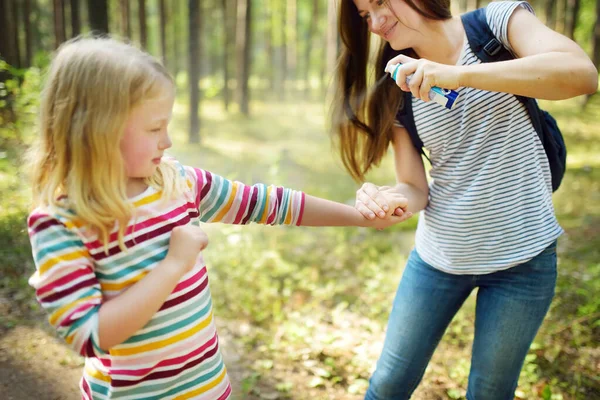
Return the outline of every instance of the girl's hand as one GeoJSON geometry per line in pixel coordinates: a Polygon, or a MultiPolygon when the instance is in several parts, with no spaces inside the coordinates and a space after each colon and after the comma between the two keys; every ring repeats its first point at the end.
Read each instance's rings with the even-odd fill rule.
{"type": "Polygon", "coordinates": [[[430,101],[429,94],[432,87],[435,86],[445,89],[458,89],[460,86],[460,67],[436,63],[425,59],[416,59],[403,55],[398,55],[389,61],[386,67],[385,71],[393,75],[394,69],[389,65],[402,63],[396,75],[396,84],[404,91],[411,91],[413,96],[424,101],[430,101]],[[412,74],[410,84],[406,85],[406,77],[412,74]]]}
{"type": "Polygon", "coordinates": [[[182,274],[189,272],[194,266],[200,252],[206,248],[208,244],[208,237],[202,229],[193,225],[176,226],[172,231],[169,245],[169,249],[165,260],[169,260],[168,265],[174,265],[181,269],[182,274]]]}
{"type": "Polygon", "coordinates": [[[367,219],[372,220],[377,217],[381,218],[385,218],[391,215],[405,219],[409,218],[413,215],[407,212],[408,200],[403,194],[398,192],[395,187],[383,186],[379,187],[369,182],[363,184],[361,188],[356,193],[356,197],[355,208],[367,219]]]}

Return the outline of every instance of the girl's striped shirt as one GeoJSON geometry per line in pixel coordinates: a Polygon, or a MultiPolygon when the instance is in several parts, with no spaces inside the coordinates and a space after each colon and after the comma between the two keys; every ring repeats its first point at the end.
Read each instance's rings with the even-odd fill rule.
{"type": "MultiPolygon", "coordinates": [[[[484,274],[512,267],[531,259],[552,243],[563,232],[554,215],[550,170],[545,152],[524,105],[512,94],[486,91],[465,87],[458,89],[460,96],[452,111],[448,110],[433,102],[423,102],[413,97],[412,103],[417,130],[432,161],[429,204],[420,216],[416,237],[416,248],[420,256],[429,264],[443,271],[455,274],[484,274]]],[[[529,4],[521,1],[494,1],[486,7],[487,22],[495,35],[505,47],[512,50],[508,39],[508,21],[518,6],[533,12],[529,4]]],[[[457,65],[469,65],[482,63],[470,48],[465,34],[462,52],[457,65]]]]}
{"type": "Polygon", "coordinates": [[[98,311],[104,301],[114,298],[148,274],[167,254],[171,232],[174,227],[201,222],[248,223],[300,225],[304,204],[304,194],[293,190],[259,184],[252,186],[230,181],[206,171],[179,165],[182,179],[186,179],[189,190],[177,199],[162,199],[162,192],[151,187],[131,200],[135,210],[135,221],[128,226],[125,237],[126,251],[122,251],[118,245],[116,227],[111,234],[107,253],[96,235],[71,212],[64,210],[35,209],[28,218],[29,233],[37,271],[30,279],[38,300],[48,313],[50,322],[67,343],[86,358],[80,387],[83,399],[184,399],[221,400],[230,398],[231,387],[219,348],[219,342],[213,318],[212,303],[206,267],[200,254],[194,268],[182,278],[159,310],[145,326],[124,342],[106,352],[98,347],[98,311]]]}

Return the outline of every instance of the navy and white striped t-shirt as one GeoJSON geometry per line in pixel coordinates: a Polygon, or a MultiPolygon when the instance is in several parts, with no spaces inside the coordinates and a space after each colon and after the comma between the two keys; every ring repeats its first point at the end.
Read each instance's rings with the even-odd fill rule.
{"type": "MultiPolygon", "coordinates": [[[[432,161],[429,204],[420,216],[416,236],[416,249],[424,261],[443,271],[455,274],[484,274],[512,267],[531,259],[552,243],[563,232],[556,219],[552,202],[551,178],[548,161],[541,143],[524,106],[512,94],[484,91],[471,88],[459,88],[460,96],[453,110],[447,110],[433,102],[423,102],[414,98],[412,102],[417,130],[432,161]]],[[[509,49],[507,30],[508,20],[516,8],[521,7],[534,12],[527,2],[499,1],[490,3],[486,9],[487,21],[497,38],[509,49]]],[[[457,65],[477,64],[481,62],[471,50],[465,34],[463,49],[457,65]]]]}

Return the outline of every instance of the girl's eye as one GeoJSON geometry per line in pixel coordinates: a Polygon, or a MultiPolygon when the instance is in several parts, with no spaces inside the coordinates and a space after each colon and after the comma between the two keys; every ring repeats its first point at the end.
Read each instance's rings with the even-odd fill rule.
{"type": "Polygon", "coordinates": [[[363,18],[363,19],[366,23],[370,17],[370,15],[371,14],[367,13],[365,14],[364,14],[362,18],[363,18]]]}
{"type": "Polygon", "coordinates": [[[162,128],[158,127],[160,128],[157,128],[151,129],[151,132],[157,133],[161,131],[162,128]]]}
{"type": "Polygon", "coordinates": [[[376,3],[378,6],[382,6],[385,2],[385,0],[377,0],[376,3]]]}

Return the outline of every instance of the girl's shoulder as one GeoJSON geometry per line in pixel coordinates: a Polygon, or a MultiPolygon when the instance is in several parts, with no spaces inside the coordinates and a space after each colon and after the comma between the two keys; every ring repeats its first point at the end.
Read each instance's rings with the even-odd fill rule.
{"type": "Polygon", "coordinates": [[[85,227],[85,223],[75,214],[75,212],[67,207],[53,206],[40,206],[31,211],[27,219],[28,232],[30,237],[37,236],[42,232],[46,233],[55,232],[53,233],[64,232],[66,234],[71,235],[81,230],[85,227]]]}

